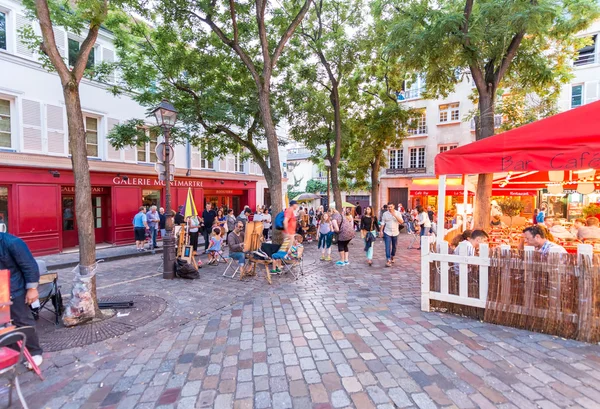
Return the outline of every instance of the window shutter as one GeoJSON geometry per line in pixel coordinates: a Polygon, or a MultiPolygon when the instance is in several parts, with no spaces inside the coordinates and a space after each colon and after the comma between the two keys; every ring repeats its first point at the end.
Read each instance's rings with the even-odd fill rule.
{"type": "Polygon", "coordinates": [[[229,156],[228,156],[226,160],[226,170],[229,172],[234,172],[235,170],[235,160],[233,157],[229,156]]]}
{"type": "Polygon", "coordinates": [[[31,58],[33,57],[33,53],[27,46],[23,41],[18,33],[22,28],[32,25],[30,21],[25,16],[20,14],[16,14],[17,41],[17,46],[16,50],[19,55],[31,58]]]}
{"type": "Polygon", "coordinates": [[[64,30],[55,27],[53,30],[54,32],[55,40],[57,48],[63,60],[67,58],[66,49],[66,35],[64,30]]]}
{"type": "Polygon", "coordinates": [[[127,146],[123,149],[124,151],[124,160],[128,162],[136,162],[136,147],[134,146],[127,146]]]}
{"type": "Polygon", "coordinates": [[[598,88],[599,82],[597,81],[592,81],[594,82],[589,82],[585,84],[585,89],[584,93],[585,99],[585,104],[590,103],[595,101],[598,100],[598,88]]]}
{"type": "Polygon", "coordinates": [[[200,157],[201,155],[199,151],[197,150],[192,150],[191,155],[191,168],[198,169],[201,167],[200,164],[200,157]]]}
{"type": "Polygon", "coordinates": [[[219,163],[219,170],[222,171],[227,171],[227,158],[220,158],[219,163]]]}
{"type": "MultiPolygon", "coordinates": [[[[109,142],[107,138],[107,159],[110,160],[120,161],[121,159],[121,153],[111,145],[110,140],[109,142]]],[[[119,124],[119,120],[112,118],[108,118],[107,121],[107,130],[110,134],[110,132],[117,124],[119,124]]]]}
{"type": "Polygon", "coordinates": [[[23,146],[24,150],[29,151],[42,152],[42,141],[41,118],[41,104],[38,102],[24,99],[22,102],[23,126],[23,146]]]}
{"type": "Polygon", "coordinates": [[[47,145],[48,153],[61,154],[65,154],[65,132],[63,108],[59,106],[50,105],[46,105],[46,119],[47,139],[48,137],[47,145]]]}
{"type": "MultiPolygon", "coordinates": [[[[115,60],[115,55],[114,51],[106,48],[103,48],[103,53],[102,60],[107,63],[113,63],[115,60]]],[[[107,77],[108,82],[111,83],[115,83],[115,73],[113,70],[107,77]]]]}

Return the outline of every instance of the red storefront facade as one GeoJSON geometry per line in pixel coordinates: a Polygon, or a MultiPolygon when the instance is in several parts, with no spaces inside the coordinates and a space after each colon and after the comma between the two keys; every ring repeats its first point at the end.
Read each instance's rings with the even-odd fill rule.
{"type": "MultiPolygon", "coordinates": [[[[39,168],[0,167],[1,214],[8,232],[23,239],[35,255],[53,254],[77,246],[77,223],[74,203],[75,199],[73,173],[68,170],[53,171],[39,168]]],[[[126,244],[134,242],[132,221],[140,206],[154,204],[165,207],[165,184],[157,179],[156,175],[138,175],[122,176],[113,172],[91,172],[92,203],[95,220],[95,235],[97,243],[126,244]]],[[[175,181],[171,183],[171,203],[174,209],[184,203],[189,188],[192,192],[199,212],[207,201],[220,206],[225,205],[239,212],[244,205],[249,205],[253,210],[256,206],[256,180],[225,180],[222,174],[215,174],[215,178],[201,178],[175,177],[175,181]]]]}

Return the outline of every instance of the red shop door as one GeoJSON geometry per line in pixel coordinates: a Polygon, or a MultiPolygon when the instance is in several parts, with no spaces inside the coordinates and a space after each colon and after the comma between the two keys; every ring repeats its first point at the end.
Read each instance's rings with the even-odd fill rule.
{"type": "MultiPolygon", "coordinates": [[[[78,238],[77,221],[75,213],[75,208],[74,195],[62,195],[62,218],[63,240],[63,248],[70,248],[78,246],[78,238]]],[[[100,243],[105,242],[108,236],[107,209],[107,196],[97,195],[92,195],[92,211],[94,219],[95,242],[100,243]]]]}

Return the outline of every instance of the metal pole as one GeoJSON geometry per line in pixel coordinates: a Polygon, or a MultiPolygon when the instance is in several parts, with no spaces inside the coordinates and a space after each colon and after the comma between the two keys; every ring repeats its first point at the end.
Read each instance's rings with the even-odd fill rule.
{"type": "Polygon", "coordinates": [[[165,203],[166,225],[166,234],[163,240],[163,279],[174,279],[174,248],[173,225],[173,216],[171,208],[170,175],[170,154],[169,137],[170,135],[168,127],[163,128],[165,143],[165,153],[164,157],[165,175],[165,191],[166,199],[165,203]]]}
{"type": "Polygon", "coordinates": [[[330,207],[330,167],[327,167],[327,209],[331,208],[330,207]]]}

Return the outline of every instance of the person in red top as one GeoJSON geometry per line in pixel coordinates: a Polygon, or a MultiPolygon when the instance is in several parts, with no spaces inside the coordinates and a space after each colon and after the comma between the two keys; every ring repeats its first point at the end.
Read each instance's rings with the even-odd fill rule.
{"type": "Polygon", "coordinates": [[[285,234],[291,236],[296,234],[297,224],[297,219],[295,213],[298,207],[296,200],[291,200],[289,206],[284,213],[284,230],[285,234]]]}

